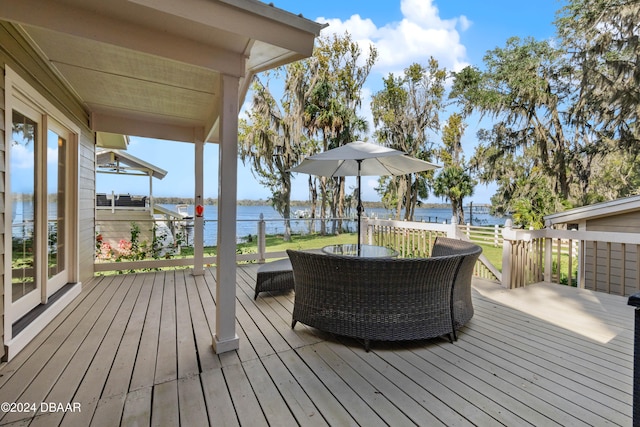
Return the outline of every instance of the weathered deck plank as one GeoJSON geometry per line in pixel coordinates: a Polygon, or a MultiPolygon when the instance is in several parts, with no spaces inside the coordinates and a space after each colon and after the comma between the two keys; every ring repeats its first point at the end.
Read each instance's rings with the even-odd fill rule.
{"type": "Polygon", "coordinates": [[[158,384],[153,387],[153,402],[151,408],[151,421],[150,425],[156,427],[178,427],[180,421],[179,410],[178,389],[177,380],[167,382],[158,384]]]}
{"type": "Polygon", "coordinates": [[[130,385],[130,390],[134,391],[141,388],[150,387],[154,385],[156,363],[160,330],[160,322],[162,310],[162,305],[164,274],[149,274],[153,279],[154,283],[149,302],[147,311],[145,314],[144,323],[130,385]]]}
{"type": "Polygon", "coordinates": [[[81,413],[2,414],[1,424],[44,426],[199,425],[430,425],[464,426],[469,425],[631,425],[634,314],[624,298],[543,284],[509,292],[483,280],[474,282],[475,316],[453,344],[441,339],[407,343],[374,343],[368,354],[357,340],[336,337],[299,324],[292,331],[290,324],[294,293],[264,293],[253,300],[256,265],[238,269],[236,310],[241,349],[216,356],[211,348],[211,335],[215,328],[215,269],[207,270],[204,276],[193,276],[186,270],[97,278],[86,285],[80,297],[20,354],[0,369],[0,401],[80,403],[81,413]]]}
{"type": "Polygon", "coordinates": [[[177,358],[176,314],[175,297],[175,272],[172,271],[164,273],[165,277],[163,289],[163,295],[158,347],[158,352],[156,364],[154,384],[160,383],[177,379],[177,367],[178,363],[177,358]]]}

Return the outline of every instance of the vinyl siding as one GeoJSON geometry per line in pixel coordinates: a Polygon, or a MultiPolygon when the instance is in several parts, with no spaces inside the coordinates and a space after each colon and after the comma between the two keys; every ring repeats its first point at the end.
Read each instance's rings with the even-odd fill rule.
{"type": "MultiPolygon", "coordinates": [[[[593,290],[628,296],[640,290],[640,277],[637,268],[638,263],[639,249],[636,245],[624,245],[616,243],[610,244],[606,242],[587,242],[585,246],[584,279],[585,288],[593,290]]],[[[640,212],[628,212],[615,215],[587,220],[585,230],[590,231],[636,233],[640,232],[640,212]]]]}
{"type": "MultiPolygon", "coordinates": [[[[4,284],[5,278],[4,274],[5,256],[5,205],[6,207],[5,198],[6,197],[5,190],[5,133],[6,129],[5,118],[5,110],[4,69],[4,60],[0,62],[0,68],[2,71],[2,78],[0,78],[0,202],[1,206],[0,213],[0,332],[3,344],[5,342],[4,337],[4,284]]],[[[4,346],[0,346],[0,359],[4,357],[5,353],[4,346]]],[[[2,46],[0,46],[0,56],[2,53],[2,46]]]]}

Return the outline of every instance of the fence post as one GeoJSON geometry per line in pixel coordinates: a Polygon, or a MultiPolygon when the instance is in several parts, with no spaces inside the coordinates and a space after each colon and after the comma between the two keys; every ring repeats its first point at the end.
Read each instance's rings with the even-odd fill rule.
{"type": "Polygon", "coordinates": [[[500,225],[496,224],[494,226],[494,247],[498,247],[499,245],[499,226],[500,225]]]}
{"type": "MultiPolygon", "coordinates": [[[[545,282],[551,282],[552,280],[553,265],[552,262],[553,256],[552,252],[553,248],[553,242],[551,238],[545,237],[545,248],[543,278],[545,282]]],[[[551,229],[551,221],[547,220],[545,229],[551,229]]],[[[560,266],[558,266],[558,279],[560,276],[560,266]]],[[[560,282],[560,280],[557,281],[560,282]]]]}
{"type": "Polygon", "coordinates": [[[511,284],[512,248],[512,243],[504,233],[512,231],[512,222],[509,218],[505,222],[503,230],[503,242],[502,265],[502,286],[507,288],[511,288],[511,284]]]}
{"type": "Polygon", "coordinates": [[[264,214],[260,213],[258,224],[257,236],[258,258],[258,263],[265,263],[266,243],[266,224],[264,220],[264,214]]]}

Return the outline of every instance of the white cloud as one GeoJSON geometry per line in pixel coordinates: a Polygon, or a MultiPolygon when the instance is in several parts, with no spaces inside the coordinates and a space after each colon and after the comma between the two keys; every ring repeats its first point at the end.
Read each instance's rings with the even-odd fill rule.
{"type": "Polygon", "coordinates": [[[453,71],[458,71],[466,65],[466,47],[460,43],[460,32],[469,28],[471,22],[463,15],[449,19],[442,19],[439,15],[439,11],[432,0],[402,0],[400,5],[403,16],[402,21],[389,23],[378,28],[371,19],[355,15],[346,20],[318,18],[318,22],[329,23],[324,32],[342,34],[347,30],[361,47],[364,53],[368,52],[369,45],[373,44],[378,51],[379,55],[374,70],[385,76],[391,72],[398,74],[408,66],[415,62],[425,65],[431,55],[436,58],[441,66],[453,71]]]}
{"type": "Polygon", "coordinates": [[[14,143],[11,148],[11,169],[33,169],[34,165],[34,155],[33,150],[20,143],[14,143]]]}

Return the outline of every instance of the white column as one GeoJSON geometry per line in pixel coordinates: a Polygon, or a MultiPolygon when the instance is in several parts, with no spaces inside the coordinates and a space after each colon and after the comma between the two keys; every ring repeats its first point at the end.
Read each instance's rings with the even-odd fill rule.
{"type": "Polygon", "coordinates": [[[216,295],[216,330],[213,339],[213,345],[215,353],[221,353],[239,348],[239,339],[235,332],[236,282],[236,211],[237,203],[238,119],[239,107],[238,103],[239,81],[237,77],[222,75],[222,105],[220,122],[219,166],[218,189],[218,219],[216,276],[217,280],[216,295]]]}
{"type": "MultiPolygon", "coordinates": [[[[203,204],[204,184],[203,172],[204,170],[204,143],[203,138],[199,137],[194,141],[195,149],[195,162],[194,166],[195,180],[195,193],[194,198],[195,202],[194,211],[196,206],[203,204]]],[[[200,217],[194,214],[194,263],[192,275],[204,275],[204,216],[200,217]]]]}

